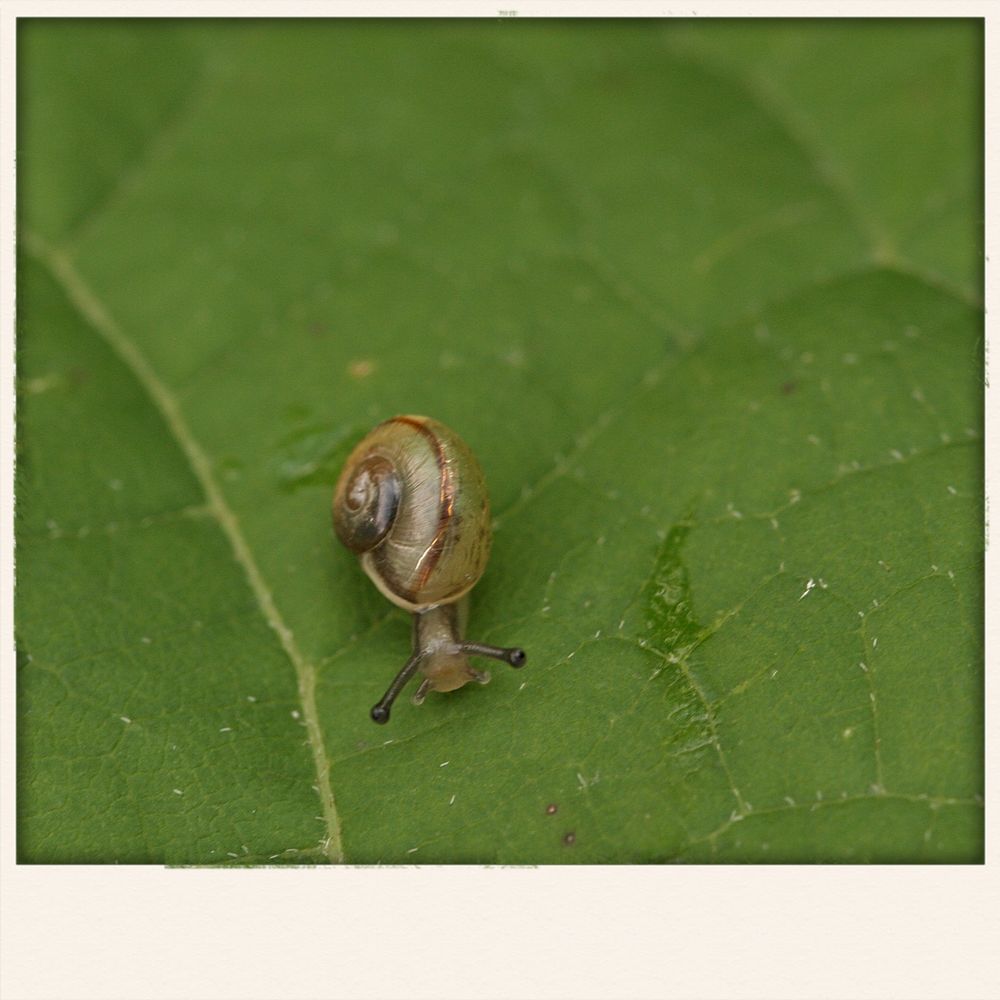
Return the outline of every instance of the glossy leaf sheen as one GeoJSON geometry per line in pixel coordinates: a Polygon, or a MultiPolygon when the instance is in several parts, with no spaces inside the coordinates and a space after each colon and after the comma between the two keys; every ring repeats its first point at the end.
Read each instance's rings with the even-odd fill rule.
{"type": "Polygon", "coordinates": [[[981,27],[973,22],[29,22],[20,25],[17,604],[19,664],[19,857],[23,862],[294,863],[313,862],[977,861],[982,859],[982,594],[981,27]],[[523,672],[493,665],[493,683],[399,707],[384,730],[366,714],[409,652],[409,620],[380,597],[330,530],[331,489],[348,450],[378,419],[405,412],[430,414],[460,431],[484,465],[497,523],[490,566],[473,594],[469,638],[528,650],[523,672]]]}

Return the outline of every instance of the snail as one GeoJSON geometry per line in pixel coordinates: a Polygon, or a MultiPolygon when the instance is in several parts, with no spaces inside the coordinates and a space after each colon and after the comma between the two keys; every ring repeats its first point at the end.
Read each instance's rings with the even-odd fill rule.
{"type": "Polygon", "coordinates": [[[359,443],[348,458],[335,489],[332,508],[334,530],[340,542],[357,555],[365,572],[384,596],[413,615],[412,654],[370,713],[376,724],[388,723],[392,703],[417,672],[424,677],[411,701],[420,705],[430,691],[450,692],[471,681],[487,684],[490,672],[473,669],[468,656],[496,659],[518,668],[527,662],[523,649],[498,647],[464,640],[469,592],[485,571],[491,543],[489,504],[483,472],[468,446],[451,429],[428,417],[404,415],[380,423],[359,443]]]}

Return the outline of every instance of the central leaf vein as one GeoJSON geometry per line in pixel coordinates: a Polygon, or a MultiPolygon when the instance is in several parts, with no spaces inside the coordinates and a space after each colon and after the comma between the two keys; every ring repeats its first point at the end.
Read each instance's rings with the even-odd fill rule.
{"type": "Polygon", "coordinates": [[[276,604],[241,528],[235,513],[226,500],[218,484],[209,458],[191,432],[171,391],[160,379],[145,357],[120,328],[80,275],[69,256],[30,232],[23,238],[29,252],[47,268],[85,320],[111,347],[145,390],[183,452],[205,494],[208,505],[230,544],[235,558],[243,570],[261,613],[279,641],[295,670],[304,719],[318,780],[317,784],[326,830],[323,845],[327,859],[338,862],[343,860],[340,823],[330,780],[329,767],[315,700],[315,668],[304,656],[276,604]]]}

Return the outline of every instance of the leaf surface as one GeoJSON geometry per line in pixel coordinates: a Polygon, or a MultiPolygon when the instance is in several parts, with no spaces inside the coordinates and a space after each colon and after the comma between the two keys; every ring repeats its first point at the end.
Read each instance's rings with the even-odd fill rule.
{"type": "Polygon", "coordinates": [[[20,26],[17,581],[19,673],[19,859],[27,862],[292,863],[312,862],[977,861],[982,859],[982,404],[980,24],[969,22],[517,22],[31,22],[20,26]],[[366,716],[409,651],[409,620],[383,600],[329,531],[330,492],[349,449],[380,418],[426,412],[458,430],[483,462],[497,522],[490,567],[471,597],[470,639],[525,647],[529,667],[395,713],[385,730],[366,716]]]}

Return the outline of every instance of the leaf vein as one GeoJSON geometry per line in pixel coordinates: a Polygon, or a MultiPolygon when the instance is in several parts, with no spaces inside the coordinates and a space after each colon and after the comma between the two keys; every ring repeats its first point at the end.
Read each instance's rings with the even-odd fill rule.
{"type": "Polygon", "coordinates": [[[315,698],[315,668],[303,655],[276,604],[241,528],[235,513],[226,500],[213,472],[211,461],[191,432],[174,396],[136,346],[120,328],[76,269],[70,257],[35,234],[26,232],[23,239],[27,249],[52,275],[84,319],[107,343],[145,390],[187,459],[213,513],[231,546],[234,557],[243,570],[264,619],[277,636],[284,651],[294,667],[308,735],[308,743],[313,757],[328,840],[325,854],[330,861],[343,861],[340,821],[334,798],[315,698]]]}

